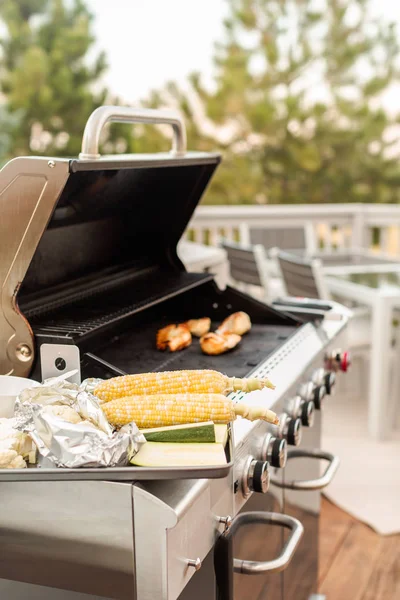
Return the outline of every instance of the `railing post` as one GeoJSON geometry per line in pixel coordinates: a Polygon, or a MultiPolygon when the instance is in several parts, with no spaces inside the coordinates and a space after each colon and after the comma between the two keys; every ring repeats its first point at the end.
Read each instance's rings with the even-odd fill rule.
{"type": "Polygon", "coordinates": [[[352,248],[363,248],[366,239],[365,220],[365,215],[364,206],[361,204],[357,204],[352,208],[356,209],[353,214],[352,235],[352,248]]]}

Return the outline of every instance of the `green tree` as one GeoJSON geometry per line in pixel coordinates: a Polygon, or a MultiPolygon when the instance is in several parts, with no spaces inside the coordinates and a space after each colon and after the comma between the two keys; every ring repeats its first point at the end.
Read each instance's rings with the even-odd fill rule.
{"type": "Polygon", "coordinates": [[[369,0],[228,0],[228,13],[224,26],[224,39],[215,48],[215,84],[212,90],[206,89],[198,73],[190,76],[191,90],[190,95],[173,84],[152,99],[168,98],[170,103],[178,106],[186,116],[189,124],[188,139],[192,147],[206,150],[218,147],[224,152],[225,159],[205,199],[210,203],[398,202],[400,175],[397,154],[389,137],[390,128],[399,122],[399,115],[391,116],[381,108],[382,94],[399,81],[399,39],[393,24],[371,17],[369,0]]]}
{"type": "Polygon", "coordinates": [[[95,92],[95,87],[106,68],[105,55],[101,53],[88,64],[87,55],[93,44],[92,17],[82,0],[67,2],[63,0],[0,0],[0,17],[5,27],[5,33],[0,41],[1,92],[5,100],[4,110],[19,117],[19,126],[13,130],[6,148],[2,147],[5,156],[37,154],[64,156],[75,155],[79,152],[85,123],[91,112],[105,101],[106,93],[105,89],[95,92]]]}

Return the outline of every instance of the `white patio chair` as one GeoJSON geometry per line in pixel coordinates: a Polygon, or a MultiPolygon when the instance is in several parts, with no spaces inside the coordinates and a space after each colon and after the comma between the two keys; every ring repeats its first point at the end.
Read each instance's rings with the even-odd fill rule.
{"type": "MultiPolygon", "coordinates": [[[[271,250],[271,255],[276,261],[281,275],[286,295],[330,300],[331,298],[324,280],[321,261],[317,259],[310,259],[302,258],[281,251],[277,248],[271,250]]],[[[351,307],[353,312],[353,318],[348,325],[346,333],[346,342],[352,355],[360,364],[358,383],[358,389],[363,396],[367,395],[366,385],[368,381],[368,365],[370,354],[370,347],[372,343],[370,311],[365,307],[351,307]]],[[[398,351],[395,346],[390,357],[393,367],[393,396],[397,395],[397,383],[398,379],[396,366],[398,359],[398,351]]],[[[350,383],[350,378],[346,378],[346,383],[350,383]]]]}
{"type": "Polygon", "coordinates": [[[276,267],[275,261],[271,259],[271,249],[275,248],[292,253],[309,256],[311,256],[316,253],[317,249],[316,237],[312,223],[308,221],[298,225],[289,225],[285,224],[270,226],[262,226],[250,225],[246,223],[241,224],[240,229],[240,238],[242,243],[250,245],[260,244],[264,247],[267,257],[268,275],[273,278],[279,277],[279,272],[276,267]]]}
{"type": "Polygon", "coordinates": [[[264,301],[271,301],[271,292],[267,270],[267,260],[265,251],[262,245],[247,245],[236,243],[230,241],[222,240],[220,246],[226,251],[229,264],[230,276],[232,280],[232,284],[239,289],[264,301]]]}

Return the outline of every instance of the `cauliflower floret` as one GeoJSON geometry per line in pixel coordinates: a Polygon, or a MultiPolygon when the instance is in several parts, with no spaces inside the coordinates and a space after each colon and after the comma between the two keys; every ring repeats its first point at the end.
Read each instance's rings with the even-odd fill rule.
{"type": "Polygon", "coordinates": [[[25,461],[22,456],[18,455],[8,464],[9,465],[5,468],[10,469],[16,468],[15,469],[27,468],[27,465],[25,461]]]}
{"type": "Polygon", "coordinates": [[[0,418],[0,443],[3,447],[5,445],[9,448],[16,451],[16,453],[26,457],[32,450],[32,442],[28,434],[17,430],[13,428],[13,419],[0,418]]]}
{"type": "Polygon", "coordinates": [[[0,469],[9,468],[9,466],[18,456],[17,452],[11,448],[2,445],[1,447],[0,445],[0,469]]]}
{"type": "Polygon", "coordinates": [[[50,414],[54,416],[62,419],[72,424],[76,424],[82,421],[81,417],[75,410],[70,407],[66,405],[49,405],[44,407],[42,411],[44,413],[50,414]]]}

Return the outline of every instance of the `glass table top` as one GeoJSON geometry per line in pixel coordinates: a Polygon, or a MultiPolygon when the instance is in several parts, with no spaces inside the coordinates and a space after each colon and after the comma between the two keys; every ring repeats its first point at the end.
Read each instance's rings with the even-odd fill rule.
{"type": "MultiPolygon", "coordinates": [[[[357,251],[350,251],[348,252],[337,252],[327,253],[317,252],[313,254],[312,258],[317,258],[322,261],[323,267],[341,267],[339,266],[349,267],[353,266],[355,267],[360,266],[364,267],[378,265],[390,265],[394,263],[390,259],[377,255],[375,256],[370,253],[364,253],[357,251]]],[[[294,254],[303,258],[307,257],[307,252],[303,249],[297,250],[284,251],[294,254]]]]}
{"type": "Polygon", "coordinates": [[[394,272],[388,272],[380,273],[382,272],[359,273],[335,274],[329,275],[330,278],[342,280],[376,289],[400,288],[400,272],[392,271],[394,272]]]}

